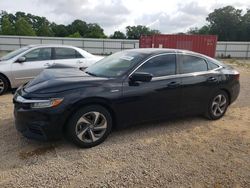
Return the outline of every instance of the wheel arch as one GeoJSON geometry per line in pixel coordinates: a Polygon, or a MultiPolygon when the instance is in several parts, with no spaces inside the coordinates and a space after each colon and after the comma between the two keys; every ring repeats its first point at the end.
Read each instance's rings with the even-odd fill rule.
{"type": "Polygon", "coordinates": [[[225,92],[228,96],[229,100],[229,106],[231,103],[231,95],[228,89],[224,88],[221,88],[221,90],[225,92]]]}
{"type": "Polygon", "coordinates": [[[92,98],[87,98],[76,102],[71,105],[71,110],[70,108],[69,112],[67,116],[67,119],[64,124],[63,127],[63,133],[66,129],[66,127],[69,121],[73,114],[79,110],[80,109],[86,106],[94,105],[98,105],[103,107],[108,110],[112,118],[113,124],[113,128],[117,127],[116,126],[116,115],[111,103],[108,99],[103,98],[99,97],[90,97],[92,98]]]}
{"type": "Polygon", "coordinates": [[[8,83],[8,87],[11,88],[11,83],[9,79],[4,73],[0,72],[1,77],[2,76],[6,79],[8,83]]]}

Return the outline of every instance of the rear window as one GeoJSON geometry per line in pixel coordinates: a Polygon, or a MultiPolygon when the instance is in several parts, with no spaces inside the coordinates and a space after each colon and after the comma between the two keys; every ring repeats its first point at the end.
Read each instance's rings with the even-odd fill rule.
{"type": "Polygon", "coordinates": [[[83,58],[83,56],[78,52],[74,49],[68,48],[55,48],[55,59],[72,59],[79,58],[83,58]]]}
{"type": "Polygon", "coordinates": [[[205,60],[201,58],[193,56],[187,55],[181,55],[179,56],[180,60],[180,65],[181,73],[188,73],[197,72],[206,71],[208,70],[208,66],[205,60]]]}
{"type": "Polygon", "coordinates": [[[218,65],[210,61],[207,61],[209,70],[211,70],[215,69],[219,67],[218,65]]]}

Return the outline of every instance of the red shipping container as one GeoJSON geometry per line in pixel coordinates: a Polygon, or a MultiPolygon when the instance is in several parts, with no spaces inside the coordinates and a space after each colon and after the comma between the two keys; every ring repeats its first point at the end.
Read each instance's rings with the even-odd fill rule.
{"type": "Polygon", "coordinates": [[[145,36],[141,36],[140,38],[139,47],[142,48],[169,48],[180,49],[184,49],[200,53],[211,57],[215,57],[216,48],[217,40],[217,36],[215,35],[163,35],[159,35],[145,36]]]}

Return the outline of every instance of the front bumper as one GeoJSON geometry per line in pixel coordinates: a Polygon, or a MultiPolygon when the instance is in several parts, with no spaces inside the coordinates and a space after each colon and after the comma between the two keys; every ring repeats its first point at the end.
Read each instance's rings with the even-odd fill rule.
{"type": "MultiPolygon", "coordinates": [[[[64,105],[60,105],[56,107],[36,109],[31,108],[29,104],[20,102],[16,100],[15,96],[13,100],[14,105],[14,109],[15,125],[17,130],[22,133],[25,137],[40,140],[56,140],[62,137],[63,135],[63,127],[65,123],[67,118],[67,114],[65,110],[65,106],[64,105]]],[[[20,92],[17,94],[16,95],[20,94],[20,92]]]]}
{"type": "Polygon", "coordinates": [[[58,139],[62,137],[63,127],[65,121],[62,114],[58,114],[51,112],[47,112],[39,110],[29,110],[21,109],[15,106],[14,112],[15,120],[15,125],[17,130],[22,133],[25,137],[40,140],[54,140],[58,139]]]}

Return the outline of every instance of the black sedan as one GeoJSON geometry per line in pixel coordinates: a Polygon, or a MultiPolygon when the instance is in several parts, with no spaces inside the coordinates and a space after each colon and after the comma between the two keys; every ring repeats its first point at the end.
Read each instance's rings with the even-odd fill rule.
{"type": "Polygon", "coordinates": [[[172,49],[136,49],[119,52],[105,58],[83,71],[78,69],[65,67],[55,67],[46,70],[33,80],[18,89],[15,94],[13,101],[15,105],[14,111],[16,128],[26,137],[44,140],[57,139],[64,135],[72,142],[81,147],[92,147],[97,145],[104,141],[114,127],[122,127],[140,122],[167,118],[175,116],[193,114],[202,114],[212,120],[220,119],[225,113],[229,105],[236,100],[239,94],[240,87],[239,80],[239,73],[230,67],[216,60],[206,56],[192,52],[172,49]]]}

